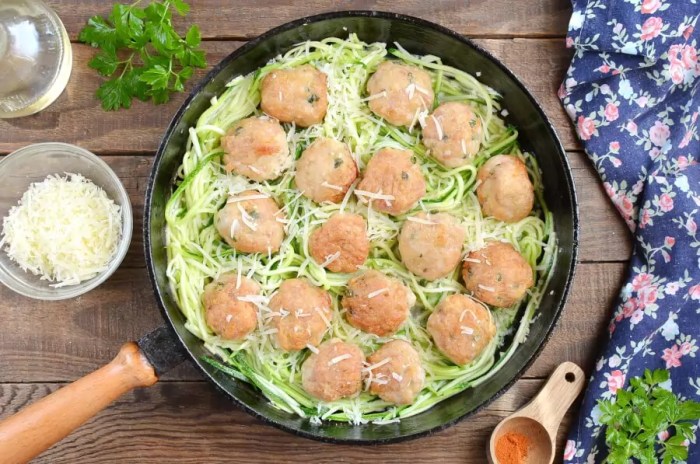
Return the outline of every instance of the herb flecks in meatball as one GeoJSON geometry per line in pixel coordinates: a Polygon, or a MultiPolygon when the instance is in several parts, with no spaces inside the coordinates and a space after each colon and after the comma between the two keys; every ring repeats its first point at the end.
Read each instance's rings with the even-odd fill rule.
{"type": "Polygon", "coordinates": [[[394,340],[385,344],[367,358],[368,365],[366,381],[369,385],[370,393],[377,395],[385,401],[399,405],[412,404],[424,386],[425,374],[418,352],[407,342],[402,340],[394,340]]]}
{"type": "Polygon", "coordinates": [[[362,367],[365,357],[360,348],[355,345],[337,339],[333,339],[323,344],[305,360],[302,366],[302,385],[305,391],[319,400],[329,402],[358,395],[362,388],[362,367]]]}
{"type": "Polygon", "coordinates": [[[483,137],[483,132],[481,120],[467,104],[456,102],[447,102],[437,107],[434,112],[425,119],[425,124],[422,135],[424,144],[432,157],[445,166],[452,168],[462,166],[470,163],[480,149],[483,137]]]}
{"type": "Polygon", "coordinates": [[[303,195],[317,203],[329,202],[338,203],[342,201],[350,187],[357,177],[358,173],[355,162],[347,145],[330,138],[319,138],[305,149],[297,163],[295,180],[297,188],[301,191],[303,195]]]}
{"type": "Polygon", "coordinates": [[[511,223],[520,221],[529,215],[534,205],[534,188],[527,171],[525,164],[518,158],[512,155],[496,155],[488,160],[479,170],[477,176],[478,186],[476,191],[479,202],[485,215],[490,216],[502,221],[511,223]]]}
{"type": "Polygon", "coordinates": [[[275,335],[277,346],[286,351],[298,351],[305,348],[317,346],[321,341],[328,328],[332,316],[330,295],[323,289],[315,286],[305,279],[288,279],[283,282],[276,293],[272,296],[269,305],[273,315],[273,324],[277,331],[275,335]]]}
{"type": "Polygon", "coordinates": [[[465,365],[476,359],[496,335],[496,328],[489,310],[484,306],[466,295],[454,294],[443,299],[433,312],[428,319],[427,328],[437,347],[446,357],[456,364],[465,365]]]}
{"type": "Polygon", "coordinates": [[[333,272],[348,273],[355,272],[367,259],[370,249],[370,244],[367,234],[367,223],[361,215],[347,213],[335,213],[328,221],[312,232],[309,241],[309,252],[316,262],[333,272]]]}
{"type": "Polygon", "coordinates": [[[391,148],[385,148],[376,152],[367,164],[361,181],[354,192],[362,202],[370,202],[374,209],[396,216],[409,212],[426,193],[426,184],[421,170],[411,159],[412,152],[391,148]]]}
{"type": "Polygon", "coordinates": [[[498,307],[509,307],[519,302],[534,283],[533,271],[531,267],[519,252],[509,244],[495,241],[487,244],[484,248],[470,253],[464,260],[462,274],[466,287],[478,299],[490,305],[498,307]]]}
{"type": "Polygon", "coordinates": [[[245,277],[241,277],[234,273],[227,273],[220,276],[212,282],[205,286],[202,298],[205,314],[205,320],[214,333],[227,340],[241,340],[255,329],[257,325],[257,308],[253,302],[249,301],[247,297],[259,295],[261,290],[259,285],[254,281],[245,277]]]}
{"type": "Polygon", "coordinates": [[[248,190],[232,196],[228,200],[226,205],[215,214],[215,225],[222,238],[233,248],[240,252],[247,253],[265,253],[269,254],[278,252],[285,235],[284,224],[284,216],[274,200],[261,192],[253,190],[248,190]]]}
{"type": "Polygon", "coordinates": [[[403,324],[409,315],[409,311],[415,302],[415,297],[411,291],[398,280],[375,270],[368,270],[348,282],[347,292],[342,301],[342,306],[346,312],[346,318],[351,325],[363,331],[381,336],[385,336],[396,332],[403,324]]]}
{"type": "Polygon", "coordinates": [[[226,171],[241,175],[258,182],[276,179],[292,165],[292,158],[287,143],[287,138],[283,128],[277,121],[265,118],[250,117],[237,122],[233,126],[221,140],[221,145],[224,151],[223,160],[226,171]]]}
{"type": "Polygon", "coordinates": [[[328,106],[327,87],[327,75],[308,64],[293,68],[274,70],[264,77],[261,84],[261,108],[267,114],[283,122],[293,123],[301,127],[307,127],[323,122],[328,106]]]}
{"type": "Polygon", "coordinates": [[[419,112],[428,112],[432,107],[434,99],[431,77],[427,72],[415,66],[403,64],[392,61],[385,61],[379,65],[376,71],[368,80],[367,89],[369,96],[368,104],[371,111],[391,124],[398,126],[409,126],[417,119],[419,112]]]}
{"type": "Polygon", "coordinates": [[[447,276],[453,272],[459,263],[466,234],[464,229],[455,217],[447,213],[440,213],[432,214],[424,212],[420,212],[412,216],[409,216],[403,225],[399,237],[399,250],[402,261],[409,271],[428,280],[435,280],[447,276]]]}

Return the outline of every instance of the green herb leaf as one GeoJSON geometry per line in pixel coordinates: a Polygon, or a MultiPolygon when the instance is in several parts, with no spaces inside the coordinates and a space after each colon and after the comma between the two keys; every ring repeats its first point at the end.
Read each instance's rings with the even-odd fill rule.
{"type": "Polygon", "coordinates": [[[201,42],[201,36],[199,28],[197,25],[192,25],[189,29],[186,35],[186,41],[187,45],[194,48],[198,46],[201,42]]]}
{"type": "Polygon", "coordinates": [[[186,82],[194,75],[194,68],[206,68],[206,55],[201,48],[201,34],[198,26],[192,24],[183,39],[172,25],[172,10],[183,16],[191,10],[184,0],[151,1],[144,9],[139,7],[139,0],[130,5],[114,4],[108,19],[99,16],[91,17],[79,35],[79,40],[101,50],[87,64],[101,75],[112,78],[102,83],[96,93],[105,110],[116,110],[120,108],[129,108],[134,98],[159,104],[169,101],[171,92],[184,92],[186,82]]]}
{"type": "Polygon", "coordinates": [[[627,464],[633,457],[642,464],[662,463],[669,464],[687,460],[688,452],[687,443],[694,435],[693,425],[700,419],[700,403],[690,400],[682,401],[670,391],[659,386],[670,379],[669,371],[661,369],[653,371],[646,370],[643,376],[630,379],[628,389],[618,390],[614,400],[599,400],[600,422],[606,427],[605,435],[609,453],[604,462],[610,464],[627,464]],[[674,433],[664,441],[658,438],[662,432],[674,433]]]}
{"type": "Polygon", "coordinates": [[[121,78],[105,81],[97,90],[97,95],[102,102],[103,109],[108,110],[115,110],[121,107],[130,108],[132,99],[128,86],[125,85],[125,81],[121,78]]]}
{"type": "Polygon", "coordinates": [[[101,48],[106,51],[113,52],[116,50],[117,44],[117,33],[116,29],[105,21],[105,19],[99,16],[94,16],[88,20],[86,27],[82,29],[79,35],[79,40],[92,46],[101,48]]]}
{"type": "Polygon", "coordinates": [[[143,19],[145,16],[140,9],[119,4],[115,4],[109,18],[114,25],[119,36],[127,43],[133,39],[140,38],[144,32],[144,23],[143,19]]]}
{"type": "Polygon", "coordinates": [[[179,15],[184,16],[188,14],[190,10],[190,6],[188,4],[181,0],[172,0],[172,3],[179,15]]]}
{"type": "Polygon", "coordinates": [[[104,76],[111,76],[116,70],[119,65],[119,61],[115,54],[109,51],[104,51],[97,54],[89,61],[88,66],[93,69],[97,70],[98,72],[104,76]]]}
{"type": "Polygon", "coordinates": [[[140,80],[150,85],[154,89],[160,90],[168,88],[168,84],[170,72],[161,66],[156,64],[155,66],[147,70],[141,75],[140,80]]]}

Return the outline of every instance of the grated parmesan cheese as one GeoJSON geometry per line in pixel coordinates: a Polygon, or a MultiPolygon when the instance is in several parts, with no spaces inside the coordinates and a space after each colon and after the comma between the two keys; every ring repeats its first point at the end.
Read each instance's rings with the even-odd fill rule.
{"type": "Polygon", "coordinates": [[[238,202],[237,206],[241,215],[241,219],[244,224],[250,229],[254,231],[257,231],[257,227],[252,216],[246,212],[244,208],[238,202]]]}
{"type": "Polygon", "coordinates": [[[437,223],[432,221],[413,216],[410,216],[406,218],[407,220],[413,222],[426,225],[436,225],[437,223]]]}
{"type": "Polygon", "coordinates": [[[333,358],[328,362],[328,366],[331,366],[343,361],[352,357],[353,356],[347,353],[346,354],[340,355],[333,358]]]}
{"type": "Polygon", "coordinates": [[[412,100],[416,89],[416,85],[414,83],[410,83],[405,89],[405,91],[407,95],[409,100],[412,100]]]}
{"type": "Polygon", "coordinates": [[[235,236],[235,232],[238,225],[238,220],[236,219],[234,219],[231,224],[230,231],[230,237],[233,239],[235,236]]]}
{"type": "Polygon", "coordinates": [[[261,194],[251,194],[253,195],[231,197],[227,200],[227,204],[245,201],[270,198],[269,195],[261,194]]]}
{"type": "MultiPolygon", "coordinates": [[[[354,192],[357,195],[361,197],[366,197],[372,199],[390,201],[392,201],[396,198],[392,195],[378,193],[367,191],[355,189],[354,192]]],[[[363,198],[364,202],[366,200],[363,198]]]]}
{"type": "Polygon", "coordinates": [[[422,93],[425,95],[430,96],[430,91],[426,89],[419,85],[415,84],[414,83],[415,88],[418,92],[422,93]]]}
{"type": "Polygon", "coordinates": [[[339,186],[332,184],[331,184],[326,181],[324,181],[321,185],[324,187],[339,191],[341,191],[342,193],[343,188],[339,186]]]}
{"type": "Polygon", "coordinates": [[[319,353],[319,349],[313,345],[309,344],[306,345],[306,346],[312,353],[317,354],[319,353]]]}
{"type": "Polygon", "coordinates": [[[361,102],[366,102],[381,98],[383,98],[387,96],[387,94],[386,90],[380,92],[359,100],[361,102]]]}
{"type": "Polygon", "coordinates": [[[433,121],[435,125],[438,137],[437,136],[438,140],[442,140],[443,138],[443,130],[441,125],[437,118],[433,115],[429,116],[433,121]]]}
{"type": "MultiPolygon", "coordinates": [[[[376,363],[372,365],[370,365],[364,368],[363,369],[364,372],[370,372],[390,362],[392,358],[391,357],[387,357],[376,363]]],[[[383,374],[379,373],[378,375],[380,378],[383,374]]]]}
{"type": "Polygon", "coordinates": [[[0,247],[6,246],[7,255],[23,269],[54,283],[52,287],[74,285],[89,279],[106,270],[118,247],[122,233],[122,208],[108,197],[105,191],[81,175],[68,173],[65,177],[51,175],[41,182],[32,183],[17,205],[12,208],[4,219],[0,247]]]}
{"type": "Polygon", "coordinates": [[[329,320],[326,316],[322,310],[316,307],[314,309],[319,315],[324,322],[327,327],[330,327],[331,325],[330,321],[329,320]]]}
{"type": "Polygon", "coordinates": [[[367,296],[368,299],[371,299],[381,294],[389,291],[389,289],[385,287],[369,293],[367,296]]]}
{"type": "Polygon", "coordinates": [[[495,292],[495,288],[489,286],[481,285],[483,284],[478,284],[478,288],[485,291],[490,292],[495,292]]]}
{"type": "Polygon", "coordinates": [[[321,264],[321,267],[326,267],[339,258],[341,253],[342,252],[338,251],[334,253],[325,257],[325,261],[321,264]]]}
{"type": "Polygon", "coordinates": [[[238,296],[237,295],[236,300],[243,302],[249,302],[255,304],[265,304],[269,303],[269,302],[268,298],[262,295],[244,295],[242,296],[238,296]]]}

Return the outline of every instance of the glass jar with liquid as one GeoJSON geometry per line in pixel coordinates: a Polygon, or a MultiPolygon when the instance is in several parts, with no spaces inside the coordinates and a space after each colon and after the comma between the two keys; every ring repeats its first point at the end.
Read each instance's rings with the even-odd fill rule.
{"type": "Polygon", "coordinates": [[[72,66],[72,55],[70,42],[65,29],[57,15],[42,0],[0,0],[0,118],[11,118],[30,115],[42,110],[55,101],[64,89],[68,81],[72,66]]]}

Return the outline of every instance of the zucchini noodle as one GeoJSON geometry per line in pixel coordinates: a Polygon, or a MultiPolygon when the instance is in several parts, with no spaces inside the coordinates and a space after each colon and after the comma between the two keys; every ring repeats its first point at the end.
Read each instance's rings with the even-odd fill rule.
{"type": "Polygon", "coordinates": [[[186,328],[202,340],[213,356],[206,361],[234,378],[254,384],[277,408],[307,418],[316,424],[324,420],[382,424],[420,413],[467,388],[476,387],[498,371],[525,340],[549,278],[557,250],[552,217],[543,200],[540,173],[535,157],[519,149],[517,130],[500,119],[500,95],[467,73],[443,64],[437,56],[414,56],[397,45],[391,49],[382,43],[365,44],[353,34],[346,40],[335,38],[301,43],[255,72],[232,79],[191,129],[173,193],[166,206],[168,275],[172,293],[187,320],[186,328]],[[261,80],[270,71],[309,63],[328,75],[328,110],[323,123],[302,129],[285,124],[290,151],[297,160],[304,148],[318,137],[330,137],[348,144],[361,171],[376,151],[387,146],[412,150],[428,185],[426,195],[410,214],[420,210],[447,212],[460,219],[467,233],[463,254],[483,247],[488,240],[500,240],[512,244],[534,269],[536,280],[523,302],[513,307],[492,309],[498,335],[473,362],[464,366],[454,365],[436,350],[426,329],[427,318],[445,294],[466,291],[459,279],[459,268],[445,278],[429,282],[409,273],[398,257],[397,235],[407,215],[390,218],[355,200],[352,187],[341,204],[316,204],[295,190],[293,168],[272,182],[255,183],[241,176],[226,173],[222,165],[220,138],[237,120],[259,114],[261,80]],[[328,403],[319,401],[307,394],[301,386],[301,365],[309,354],[309,349],[290,353],[274,348],[267,302],[283,280],[301,276],[331,293],[333,316],[325,340],[336,337],[357,344],[367,355],[392,338],[407,340],[417,349],[426,372],[426,384],[412,405],[394,406],[364,391],[359,396],[328,403]],[[410,129],[391,126],[368,110],[365,83],[383,60],[395,59],[423,68],[431,75],[437,104],[449,101],[467,101],[484,124],[483,144],[473,163],[449,170],[428,157],[421,141],[419,124],[410,129]],[[309,256],[308,241],[311,231],[339,211],[354,212],[366,218],[372,249],[363,268],[375,269],[404,281],[418,299],[402,329],[391,337],[381,337],[360,331],[347,323],[338,304],[351,274],[330,273],[309,256]],[[223,242],[212,220],[229,196],[253,188],[271,196],[284,208],[286,236],[277,254],[240,254],[223,242]],[[477,168],[490,157],[501,152],[517,156],[525,162],[535,188],[536,206],[530,216],[510,225],[483,215],[475,193],[477,168]],[[225,271],[252,278],[261,285],[263,298],[257,299],[258,329],[241,341],[224,340],[213,333],[206,324],[201,298],[205,285],[225,271]]]}

